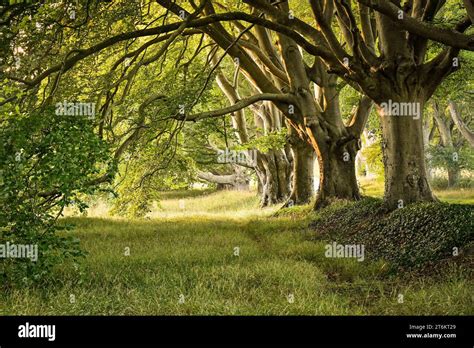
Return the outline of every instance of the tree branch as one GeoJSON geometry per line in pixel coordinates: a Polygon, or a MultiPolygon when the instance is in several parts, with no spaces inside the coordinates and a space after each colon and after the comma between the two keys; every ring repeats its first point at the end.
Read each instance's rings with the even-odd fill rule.
{"type": "Polygon", "coordinates": [[[353,135],[358,138],[361,134],[366,124],[371,111],[372,110],[373,102],[370,98],[366,96],[362,96],[359,101],[359,103],[352,117],[348,127],[348,131],[353,135]]]}
{"type": "Polygon", "coordinates": [[[356,0],[359,2],[389,17],[396,25],[409,32],[428,39],[442,43],[452,47],[473,51],[474,51],[474,36],[471,36],[459,33],[454,30],[445,29],[414,18],[405,13],[400,13],[402,10],[389,1],[383,0],[356,0]]]}
{"type": "Polygon", "coordinates": [[[473,148],[474,146],[474,132],[470,131],[464,123],[458,111],[457,105],[456,105],[454,101],[449,101],[448,106],[451,116],[456,126],[463,136],[469,143],[473,148]]]}
{"type": "Polygon", "coordinates": [[[199,113],[192,115],[185,115],[173,117],[179,120],[190,121],[197,121],[201,119],[218,117],[235,112],[257,102],[266,100],[275,102],[286,103],[290,104],[295,102],[293,98],[290,94],[280,94],[264,93],[256,95],[243,99],[228,107],[217,110],[211,110],[213,111],[199,113]]]}

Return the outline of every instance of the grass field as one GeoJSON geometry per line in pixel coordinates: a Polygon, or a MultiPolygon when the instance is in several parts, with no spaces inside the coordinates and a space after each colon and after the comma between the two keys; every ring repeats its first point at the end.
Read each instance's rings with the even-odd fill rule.
{"type": "MultiPolygon", "coordinates": [[[[449,203],[470,204],[474,204],[474,188],[459,188],[457,189],[446,189],[442,190],[434,189],[433,191],[438,199],[441,201],[449,203]]],[[[383,181],[379,180],[360,180],[361,191],[362,191],[364,195],[375,197],[383,197],[383,181]]]]}
{"type": "MultiPolygon", "coordinates": [[[[258,209],[258,200],[253,193],[238,192],[198,193],[165,194],[160,207],[153,212],[150,219],[132,220],[93,217],[94,208],[87,217],[71,217],[64,219],[62,223],[74,223],[77,227],[71,232],[81,239],[83,248],[89,253],[78,270],[68,267],[57,268],[53,282],[37,288],[19,289],[0,294],[0,314],[45,315],[212,315],[277,315],[304,314],[311,315],[404,314],[425,315],[444,314],[459,315],[474,314],[473,282],[466,270],[453,264],[434,275],[410,274],[388,275],[384,262],[359,262],[354,259],[325,258],[324,243],[309,240],[308,217],[304,218],[299,214],[271,217],[276,208],[262,210],[258,209]]],[[[96,207],[96,215],[103,208],[96,207]]]]}

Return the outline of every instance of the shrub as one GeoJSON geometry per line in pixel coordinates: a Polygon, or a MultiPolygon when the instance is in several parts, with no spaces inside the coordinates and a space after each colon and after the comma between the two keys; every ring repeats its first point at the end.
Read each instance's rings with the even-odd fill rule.
{"type": "Polygon", "coordinates": [[[342,244],[365,244],[366,258],[371,259],[381,258],[390,261],[395,268],[401,268],[425,265],[452,256],[455,247],[460,251],[473,239],[473,220],[474,206],[468,205],[437,203],[415,203],[388,213],[383,210],[383,202],[377,199],[369,198],[358,202],[351,202],[329,207],[318,214],[316,219],[310,226],[317,231],[317,238],[333,239],[342,244]]]}

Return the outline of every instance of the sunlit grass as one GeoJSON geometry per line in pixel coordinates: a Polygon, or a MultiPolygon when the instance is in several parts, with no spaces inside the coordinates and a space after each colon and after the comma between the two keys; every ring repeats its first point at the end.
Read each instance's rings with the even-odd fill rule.
{"type": "MultiPolygon", "coordinates": [[[[257,193],[253,191],[227,191],[190,190],[188,191],[166,192],[160,193],[160,200],[152,203],[151,212],[146,215],[146,219],[167,218],[179,217],[183,218],[194,216],[239,219],[255,216],[267,216],[280,208],[276,206],[264,208],[260,208],[260,201],[257,193]]],[[[91,204],[86,216],[91,217],[120,219],[120,217],[111,215],[111,204],[99,199],[91,204]]],[[[65,211],[65,216],[69,217],[74,216],[80,216],[77,209],[70,208],[65,211]]]]}
{"type": "Polygon", "coordinates": [[[72,267],[59,266],[52,282],[37,288],[19,289],[0,294],[0,314],[83,315],[211,315],[285,315],[296,314],[319,315],[395,314],[474,314],[472,279],[456,266],[435,277],[419,275],[413,277],[388,275],[385,262],[359,262],[353,259],[325,258],[325,242],[309,240],[308,220],[289,214],[270,218],[275,208],[259,211],[256,196],[250,193],[224,191],[215,193],[185,198],[185,210],[173,214],[174,209],[179,208],[179,200],[175,197],[161,201],[163,211],[157,211],[154,218],[137,220],[75,217],[64,219],[62,223],[73,223],[77,226],[72,233],[81,239],[83,248],[89,253],[77,273],[72,267]],[[404,294],[404,303],[398,303],[398,294],[404,294]]]}
{"type": "Polygon", "coordinates": [[[362,177],[358,179],[361,193],[365,196],[377,197],[379,198],[383,197],[384,191],[384,184],[383,179],[378,178],[368,179],[362,177]]]}
{"type": "Polygon", "coordinates": [[[277,206],[263,209],[259,208],[259,198],[256,192],[250,191],[230,191],[224,190],[217,192],[209,193],[204,195],[166,199],[162,200],[156,204],[152,212],[146,216],[153,218],[181,217],[194,216],[206,216],[236,218],[244,218],[252,216],[265,216],[279,208],[277,206]]]}
{"type": "MultiPolygon", "coordinates": [[[[433,191],[436,197],[441,201],[449,203],[470,204],[474,204],[474,188],[454,188],[452,189],[434,189],[433,191]]],[[[359,184],[363,195],[375,197],[382,198],[384,193],[384,183],[379,179],[369,179],[359,178],[359,184]]]]}
{"type": "Polygon", "coordinates": [[[449,203],[470,204],[474,204],[474,188],[458,188],[460,189],[438,190],[434,190],[436,197],[442,201],[449,203]]]}

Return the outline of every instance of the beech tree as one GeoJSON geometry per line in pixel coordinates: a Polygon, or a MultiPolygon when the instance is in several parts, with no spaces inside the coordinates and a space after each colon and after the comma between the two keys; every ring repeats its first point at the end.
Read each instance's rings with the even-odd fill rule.
{"type": "MultiPolygon", "coordinates": [[[[350,1],[318,1],[314,0],[310,2],[318,28],[312,27],[296,18],[291,19],[282,11],[263,1],[247,2],[263,11],[277,23],[293,28],[300,33],[313,39],[317,49],[312,48],[323,60],[329,70],[340,76],[367,95],[378,105],[384,137],[383,146],[385,173],[385,200],[390,208],[417,201],[430,201],[434,199],[427,180],[424,155],[421,114],[389,115],[380,106],[391,101],[398,104],[418,105],[420,111],[446,76],[459,68],[458,52],[462,49],[473,50],[473,36],[461,34],[472,24],[469,15],[451,29],[440,28],[431,23],[446,3],[442,1],[408,1],[403,4],[399,1],[358,1],[359,23],[357,22],[353,5],[350,1]],[[348,44],[345,48],[337,38],[329,20],[324,14],[335,12],[345,31],[348,44]],[[446,46],[433,58],[429,59],[426,55],[429,40],[438,41],[446,46]],[[375,39],[378,43],[378,48],[373,45],[375,39]]],[[[318,127],[305,122],[316,141],[318,127]]],[[[304,112],[307,116],[313,112],[304,112]]]]}
{"type": "MultiPolygon", "coordinates": [[[[289,198],[291,165],[292,159],[285,148],[276,149],[274,148],[268,149],[266,152],[253,148],[247,150],[247,157],[251,160],[253,169],[254,169],[258,179],[258,185],[261,198],[261,206],[266,206],[282,202],[289,198]]],[[[258,104],[251,104],[250,108],[253,114],[253,120],[254,128],[258,128],[261,136],[265,136],[275,132],[279,132],[284,128],[283,117],[279,111],[269,102],[263,101],[258,104]]],[[[219,69],[216,78],[217,84],[232,105],[241,99],[238,87],[238,78],[240,74],[238,69],[233,83],[225,76],[224,72],[219,69]]],[[[248,145],[250,141],[247,128],[247,124],[244,110],[242,109],[232,113],[232,125],[235,131],[240,145],[248,145]]],[[[212,59],[217,66],[218,60],[215,54],[212,59]]]]}
{"type": "MultiPolygon", "coordinates": [[[[354,159],[372,101],[376,103],[383,129],[383,148],[385,172],[385,200],[388,207],[393,208],[413,202],[435,200],[428,183],[424,158],[422,109],[436,89],[447,76],[459,68],[459,50],[474,50],[474,36],[463,33],[472,25],[472,0],[457,3],[468,14],[450,29],[436,24],[434,20],[442,17],[445,9],[455,11],[453,4],[445,1],[413,0],[406,1],[348,0],[320,0],[298,1],[299,6],[312,12],[312,21],[295,16],[298,10],[285,1],[274,3],[264,0],[243,0],[249,6],[250,12],[236,11],[209,0],[196,4],[192,1],[181,4],[189,10],[169,0],[157,0],[158,4],[177,15],[177,21],[169,20],[168,12],[157,17],[164,20],[158,25],[154,17],[146,25],[132,23],[120,34],[105,38],[100,35],[95,36],[89,47],[72,49],[51,65],[17,73],[5,70],[2,75],[12,83],[21,84],[28,90],[38,89],[45,80],[58,79],[77,64],[86,59],[139,38],[155,37],[133,52],[126,53],[136,62],[137,56],[155,46],[156,51],[143,62],[137,63],[130,74],[118,80],[116,86],[127,81],[141,66],[149,64],[163,56],[175,38],[203,33],[221,48],[224,54],[238,60],[241,70],[257,90],[255,94],[239,100],[225,109],[194,114],[192,109],[188,109],[181,122],[225,115],[262,101],[269,102],[283,114],[286,122],[302,140],[310,143],[318,158],[321,182],[316,207],[324,206],[331,197],[358,199],[359,195],[354,170],[354,159]],[[338,77],[361,93],[362,97],[351,121],[345,125],[338,111],[337,93],[334,84],[338,77]],[[443,46],[434,57],[427,54],[430,41],[443,46]],[[302,52],[313,59],[312,64],[307,64],[302,52]],[[239,29],[236,36],[229,30],[228,26],[239,29]],[[312,92],[312,82],[318,86],[316,94],[312,92]]],[[[135,129],[124,144],[129,144],[143,129],[135,129]]],[[[298,179],[299,171],[294,171],[296,183],[306,182],[298,179]]],[[[10,102],[18,97],[6,97],[2,103],[10,102]]],[[[12,12],[1,11],[11,21],[12,12]]],[[[85,12],[85,23],[90,20],[89,10],[85,12]]],[[[54,85],[45,87],[54,93],[54,85]]],[[[82,29],[80,25],[72,30],[82,29]]]]}
{"type": "MultiPolygon", "coordinates": [[[[254,15],[262,13],[269,19],[245,18],[250,22],[270,28],[278,33],[286,70],[291,72],[290,89],[284,100],[270,96],[292,124],[311,140],[320,158],[324,157],[324,124],[321,120],[322,110],[316,106],[308,89],[309,79],[298,48],[302,48],[323,61],[326,71],[339,76],[372,99],[378,105],[384,136],[383,148],[385,171],[385,201],[391,208],[417,201],[430,201],[435,199],[428,184],[424,156],[421,110],[445,77],[459,68],[460,63],[457,56],[461,49],[473,50],[473,37],[462,33],[471,25],[470,16],[465,17],[451,30],[431,24],[446,2],[418,1],[408,1],[403,4],[399,1],[358,1],[359,23],[356,18],[353,4],[348,1],[309,1],[317,26],[312,26],[292,15],[286,2],[275,5],[263,0],[245,2],[258,11],[254,15]],[[446,46],[434,57],[429,59],[426,54],[430,39],[446,46]],[[414,107],[399,115],[389,113],[381,107],[389,103],[402,107],[406,105],[414,107]],[[334,15],[337,19],[344,35],[343,42],[337,39],[331,20],[334,15]],[[285,111],[290,106],[295,106],[295,114],[285,111]]],[[[262,92],[276,94],[278,89],[271,84],[219,23],[213,23],[204,30],[231,56],[239,58],[244,68],[262,92]]],[[[183,13],[184,9],[168,1],[160,0],[159,3],[176,13],[183,13]]],[[[208,17],[218,18],[212,4],[205,5],[208,17]]],[[[323,164],[320,198],[325,193],[324,176],[324,162],[323,164]]],[[[340,152],[347,152],[347,142],[338,147],[340,152]]],[[[239,19],[239,14],[226,13],[230,18],[239,19]]],[[[352,185],[345,182],[346,189],[352,185]]]]}
{"type": "Polygon", "coordinates": [[[447,173],[447,187],[453,187],[457,185],[463,169],[468,169],[472,167],[472,145],[469,137],[473,134],[469,128],[472,121],[471,111],[473,99],[469,95],[468,85],[470,81],[463,76],[456,76],[456,78],[450,78],[439,90],[433,98],[431,103],[433,120],[433,127],[428,131],[429,135],[426,139],[429,150],[427,158],[432,166],[439,167],[445,169],[447,173]]]}
{"type": "MultiPolygon", "coordinates": [[[[371,107],[370,98],[362,98],[349,125],[345,125],[340,115],[338,93],[336,89],[337,76],[326,71],[320,58],[315,56],[314,63],[310,68],[305,62],[295,41],[277,32],[279,47],[274,46],[268,30],[257,25],[253,36],[247,31],[242,33],[248,38],[232,36],[221,23],[215,23],[206,27],[205,32],[228,54],[234,59],[238,60],[243,70],[261,94],[241,102],[240,108],[246,106],[256,99],[272,100],[285,116],[287,121],[299,135],[303,139],[311,144],[318,157],[320,169],[320,187],[316,206],[320,207],[326,204],[329,198],[341,198],[356,199],[360,197],[355,174],[355,157],[360,145],[359,140],[371,107]],[[311,92],[313,81],[318,85],[315,95],[311,92]],[[309,127],[308,120],[313,120],[313,126],[309,127]]],[[[309,192],[312,185],[310,170],[312,164],[310,155],[301,141],[299,148],[294,147],[293,151],[296,155],[299,170],[294,170],[294,190],[292,194],[296,201],[307,201],[307,197],[299,198],[297,194],[304,195],[304,192],[309,192]]],[[[160,1],[161,4],[176,13],[189,15],[184,8],[168,1],[160,1]]],[[[208,16],[217,16],[212,3],[208,2],[205,7],[208,16]]],[[[285,6],[285,18],[290,17],[289,7],[285,6]]],[[[333,12],[328,12],[327,16],[333,17],[333,12]]]]}

